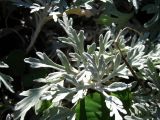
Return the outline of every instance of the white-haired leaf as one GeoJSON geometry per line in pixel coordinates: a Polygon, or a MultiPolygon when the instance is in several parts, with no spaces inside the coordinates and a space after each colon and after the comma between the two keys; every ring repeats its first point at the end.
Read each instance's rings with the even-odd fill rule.
{"type": "Polygon", "coordinates": [[[16,104],[15,108],[14,119],[16,120],[20,118],[20,120],[24,120],[24,118],[26,114],[29,109],[37,104],[40,99],[41,95],[47,90],[51,87],[47,85],[44,86],[39,88],[32,89],[25,91],[24,91],[19,95],[25,96],[26,96],[26,97],[16,104]]]}
{"type": "Polygon", "coordinates": [[[1,82],[4,84],[7,89],[13,93],[14,93],[14,91],[11,84],[9,83],[14,80],[9,76],[2,73],[0,73],[0,89],[1,87],[1,82]]]}
{"type": "Polygon", "coordinates": [[[43,67],[52,68],[57,70],[64,71],[64,67],[60,65],[53,62],[45,53],[37,52],[36,53],[37,55],[40,59],[29,57],[30,58],[26,58],[23,60],[27,63],[29,63],[31,67],[35,68],[39,68],[43,67]]]}
{"type": "Polygon", "coordinates": [[[9,68],[9,66],[2,61],[0,61],[0,68],[9,68]]]}
{"type": "Polygon", "coordinates": [[[107,90],[111,92],[122,91],[132,86],[125,83],[121,82],[115,82],[110,85],[104,88],[107,90]]]}

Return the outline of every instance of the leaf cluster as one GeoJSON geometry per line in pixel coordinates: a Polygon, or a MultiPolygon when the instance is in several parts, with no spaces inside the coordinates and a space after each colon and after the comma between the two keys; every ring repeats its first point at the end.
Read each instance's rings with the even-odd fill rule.
{"type": "MultiPolygon", "coordinates": [[[[130,45],[126,42],[124,38],[125,34],[120,35],[118,42],[119,50],[115,45],[115,37],[110,28],[103,37],[103,35],[99,35],[99,45],[93,42],[91,45],[87,45],[87,49],[84,48],[85,35],[83,30],[81,30],[77,33],[75,29],[72,27],[73,21],[71,18],[69,19],[66,14],[63,14],[63,20],[58,20],[59,24],[63,27],[66,32],[68,37],[59,37],[59,41],[67,44],[73,47],[73,52],[69,53],[69,57],[66,56],[61,50],[57,50],[57,54],[62,64],[58,64],[54,62],[44,53],[38,52],[36,53],[39,58],[27,58],[23,61],[30,64],[32,68],[44,68],[42,67],[51,68],[57,71],[50,73],[46,78],[40,78],[35,80],[36,82],[40,82],[45,85],[39,88],[30,89],[26,91],[23,91],[20,95],[24,96],[26,97],[16,104],[15,108],[16,112],[14,117],[16,119],[20,118],[23,120],[28,110],[34,107],[36,114],[42,113],[42,117],[47,120],[52,118],[57,119],[80,119],[82,114],[86,114],[83,119],[86,119],[90,116],[88,112],[90,109],[88,105],[84,106],[86,100],[89,102],[93,101],[89,99],[91,94],[94,93],[93,96],[103,100],[103,101],[99,107],[101,107],[102,103],[105,107],[106,111],[99,111],[100,113],[97,114],[97,120],[99,115],[99,117],[104,119],[106,119],[102,117],[104,113],[109,110],[108,114],[116,120],[122,120],[123,116],[127,115],[125,119],[146,117],[138,113],[135,109],[142,112],[138,107],[142,100],[145,106],[148,100],[152,103],[152,99],[147,99],[143,99],[145,93],[150,96],[144,85],[148,85],[149,90],[159,91],[159,85],[158,81],[159,75],[156,71],[160,67],[155,63],[160,59],[158,58],[159,52],[158,50],[152,50],[147,54],[145,51],[145,46],[142,40],[143,36],[137,39],[133,38],[130,45]],[[122,57],[122,53],[126,58],[126,60],[130,66],[133,71],[137,74],[138,78],[144,83],[148,80],[152,81],[145,84],[138,84],[139,89],[133,92],[133,98],[128,96],[128,101],[132,101],[132,105],[128,108],[124,107],[123,95],[131,94],[132,89],[137,82],[137,78],[134,79],[134,82],[130,81],[130,77],[134,77],[131,71],[122,57]],[[40,111],[43,105],[43,101],[51,101],[49,107],[40,111]],[[125,90],[129,90],[130,92],[125,94],[120,93],[125,90]],[[82,113],[81,109],[86,110],[86,113],[82,113]],[[120,79],[125,79],[121,82],[120,79]],[[75,64],[71,64],[72,61],[75,64]],[[72,105],[66,105],[70,103],[72,105]],[[155,75],[157,77],[155,80],[155,75]]],[[[143,109],[150,113],[154,106],[158,112],[159,98],[156,98],[157,101],[147,109],[143,109]]],[[[159,49],[159,45],[158,43],[154,49],[159,49]]],[[[93,110],[92,116],[96,113],[93,110]]],[[[97,106],[94,107],[97,109],[97,106]]]]}
{"type": "MultiPolygon", "coordinates": [[[[25,22],[28,20],[32,23],[31,34],[23,37],[19,32],[19,28],[15,29],[2,29],[1,34],[8,30],[14,31],[22,41],[26,43],[27,48],[25,53],[30,53],[31,50],[40,50],[34,47],[35,43],[39,43],[38,37],[45,40],[47,39],[40,36],[40,32],[44,32],[46,35],[50,34],[47,29],[51,26],[60,25],[66,33],[67,37],[58,37],[58,40],[53,40],[52,48],[57,56],[59,61],[52,61],[51,57],[47,54],[42,52],[36,52],[37,58],[33,57],[25,58],[23,62],[30,64],[31,68],[39,68],[53,70],[50,74],[47,73],[45,77],[40,78],[41,74],[33,81],[38,82],[39,87],[30,88],[19,94],[24,98],[16,104],[15,107],[14,119],[19,119],[23,120],[27,114],[31,109],[35,111],[36,119],[48,120],[51,119],[72,119],[70,120],[78,119],[82,120],[89,119],[104,120],[113,119],[118,120],[125,119],[129,120],[136,119],[159,119],[160,110],[159,107],[160,98],[159,91],[160,87],[159,76],[159,63],[160,47],[158,36],[156,39],[156,45],[152,43],[151,47],[147,42],[149,33],[145,33],[137,36],[136,30],[123,28],[116,36],[118,30],[126,26],[134,26],[134,28],[139,30],[143,29],[143,16],[138,19],[135,17],[141,12],[146,11],[146,15],[151,15],[151,18],[145,21],[144,29],[151,31],[150,35],[155,37],[152,33],[156,30],[155,35],[159,24],[159,1],[155,0],[150,2],[134,0],[99,0],[75,0],[71,1],[63,0],[9,0],[17,6],[22,7],[29,8],[31,14],[26,21],[24,18],[18,20],[21,21],[21,28],[31,29],[25,22]],[[86,42],[88,39],[88,30],[77,30],[73,28],[73,20],[68,18],[67,15],[73,15],[73,18],[78,15],[77,19],[87,19],[92,16],[97,30],[99,28],[98,24],[106,26],[116,25],[116,28],[108,27],[104,34],[102,34],[94,41],[86,42]],[[63,46],[71,48],[72,51],[61,49],[63,46]],[[53,23],[48,22],[53,19],[53,23]],[[123,9],[119,9],[121,5],[123,9]],[[136,26],[134,23],[136,20],[136,26]],[[28,46],[28,41],[30,42],[28,46]]],[[[13,80],[11,77],[0,72],[0,87],[3,92],[3,84],[10,92],[14,93],[11,83],[13,80]]],[[[16,69],[15,78],[19,78],[23,79],[26,71],[20,67],[16,69]]],[[[30,76],[30,80],[37,77],[35,74],[37,70],[33,69],[31,74],[25,76],[30,76]]],[[[0,62],[0,67],[5,68],[9,67],[5,63],[12,67],[6,62],[0,62]]],[[[95,31],[91,28],[93,34],[99,34],[95,31]]],[[[14,104],[14,101],[8,101],[9,104],[14,104]]],[[[50,33],[55,34],[56,28],[50,33]]],[[[87,21],[83,21],[84,25],[88,24],[87,21]]],[[[28,80],[27,82],[26,86],[30,84],[28,80]]],[[[8,105],[7,107],[12,110],[12,108],[8,105]]],[[[8,19],[7,16],[5,21],[6,23],[8,19]]],[[[78,24],[82,24],[81,20],[78,24]]],[[[104,31],[104,29],[100,29],[100,31],[104,31]]],[[[2,35],[1,39],[6,35],[2,35]]],[[[1,16],[0,17],[0,21],[2,21],[1,16]]],[[[2,104],[1,110],[4,105],[2,104]]]]}

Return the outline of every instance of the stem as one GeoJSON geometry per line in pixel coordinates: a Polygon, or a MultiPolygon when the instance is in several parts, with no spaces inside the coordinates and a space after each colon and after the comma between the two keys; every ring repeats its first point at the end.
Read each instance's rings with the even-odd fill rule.
{"type": "Polygon", "coordinates": [[[140,36],[142,34],[138,31],[134,29],[129,27],[126,27],[120,31],[117,36],[115,40],[115,44],[116,42],[119,43],[119,41],[118,41],[120,36],[122,33],[123,32],[128,29],[135,32],[136,34],[137,32],[140,36]]]}
{"type": "Polygon", "coordinates": [[[144,86],[143,83],[144,85],[143,81],[140,80],[134,70],[128,62],[123,54],[123,53],[120,48],[119,45],[119,38],[122,33],[123,32],[128,29],[137,33],[140,35],[141,35],[141,33],[134,29],[127,27],[126,27],[120,31],[117,36],[115,40],[115,45],[119,51],[122,58],[124,62],[132,74],[134,78],[135,78],[137,82],[143,86],[144,86]]]}
{"type": "Polygon", "coordinates": [[[36,29],[31,38],[31,41],[28,47],[27,48],[26,52],[29,53],[32,49],[40,32],[42,27],[43,27],[44,23],[45,23],[45,19],[43,18],[41,19],[40,19],[39,23],[36,27],[36,29]]]}

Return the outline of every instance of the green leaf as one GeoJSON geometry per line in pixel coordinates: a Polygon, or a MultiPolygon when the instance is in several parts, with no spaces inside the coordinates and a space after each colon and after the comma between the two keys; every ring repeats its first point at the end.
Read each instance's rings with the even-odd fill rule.
{"type": "Polygon", "coordinates": [[[102,95],[96,92],[94,93],[92,93],[86,96],[84,99],[80,100],[75,109],[76,113],[76,119],[79,120],[110,120],[111,118],[109,116],[109,111],[106,107],[104,99],[105,101],[105,99],[102,95]]]}
{"type": "Polygon", "coordinates": [[[128,89],[126,89],[126,90],[114,92],[111,93],[111,95],[115,96],[121,100],[125,109],[128,110],[129,110],[132,104],[132,101],[133,97],[131,91],[128,89]]]}
{"type": "Polygon", "coordinates": [[[104,25],[111,25],[112,21],[110,17],[109,16],[105,14],[101,14],[97,20],[98,23],[104,25]]]}
{"type": "Polygon", "coordinates": [[[37,104],[35,106],[35,113],[40,114],[41,114],[52,105],[52,102],[48,100],[39,100],[37,104]]]}
{"type": "Polygon", "coordinates": [[[97,22],[100,24],[105,25],[109,25],[109,26],[113,23],[117,24],[118,29],[119,28],[123,27],[130,18],[134,15],[133,12],[129,13],[125,13],[121,12],[118,10],[117,9],[113,2],[113,0],[108,0],[105,4],[105,9],[102,14],[98,17],[97,22]]]}

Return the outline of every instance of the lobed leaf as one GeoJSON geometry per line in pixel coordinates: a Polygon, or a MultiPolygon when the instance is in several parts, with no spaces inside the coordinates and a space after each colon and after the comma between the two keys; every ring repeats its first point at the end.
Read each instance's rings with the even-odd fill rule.
{"type": "Polygon", "coordinates": [[[14,119],[16,120],[20,118],[20,120],[24,120],[25,114],[26,116],[27,110],[28,112],[30,108],[31,110],[31,107],[35,106],[40,100],[41,95],[47,90],[51,87],[47,85],[44,86],[39,88],[32,89],[25,91],[24,90],[21,94],[20,92],[20,95],[25,96],[26,96],[26,97],[16,104],[15,109],[16,110],[14,114],[14,119]]]}
{"type": "Polygon", "coordinates": [[[111,92],[122,91],[131,87],[132,86],[123,82],[113,82],[112,84],[104,88],[108,91],[111,92]]]}
{"type": "Polygon", "coordinates": [[[14,93],[14,91],[11,84],[9,83],[14,80],[13,79],[12,77],[11,79],[11,77],[0,72],[0,89],[1,87],[1,81],[10,92],[14,93]]]}
{"type": "Polygon", "coordinates": [[[59,58],[60,59],[62,64],[65,68],[65,71],[69,73],[70,73],[74,70],[73,69],[67,58],[63,52],[59,50],[57,50],[57,54],[59,58]]]}
{"type": "Polygon", "coordinates": [[[64,71],[64,67],[60,65],[55,63],[49,58],[48,57],[45,53],[37,52],[36,53],[37,55],[40,59],[29,57],[30,58],[26,58],[25,57],[24,62],[29,63],[31,67],[36,68],[46,67],[51,68],[62,71],[64,71]]]}

